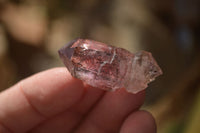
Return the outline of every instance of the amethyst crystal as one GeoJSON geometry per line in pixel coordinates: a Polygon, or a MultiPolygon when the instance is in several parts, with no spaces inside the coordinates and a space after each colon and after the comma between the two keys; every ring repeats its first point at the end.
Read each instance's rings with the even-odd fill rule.
{"type": "Polygon", "coordinates": [[[121,88],[126,88],[128,92],[136,93],[146,88],[148,83],[154,80],[158,76],[162,74],[161,70],[152,56],[150,52],[143,51],[133,54],[128,51],[124,49],[111,46],[107,45],[103,43],[91,40],[85,39],[78,39],[74,40],[59,50],[59,54],[65,65],[68,69],[71,74],[75,77],[94,87],[101,88],[107,90],[115,90],[121,88]]]}

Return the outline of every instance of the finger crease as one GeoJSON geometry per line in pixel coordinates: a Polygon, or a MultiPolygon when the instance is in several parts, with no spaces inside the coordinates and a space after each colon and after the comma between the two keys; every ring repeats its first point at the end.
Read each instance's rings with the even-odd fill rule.
{"type": "Polygon", "coordinates": [[[33,105],[28,97],[25,93],[21,84],[23,83],[19,83],[19,87],[21,92],[25,98],[26,100],[33,110],[35,112],[41,117],[45,119],[47,119],[47,117],[43,114],[33,105]]]}

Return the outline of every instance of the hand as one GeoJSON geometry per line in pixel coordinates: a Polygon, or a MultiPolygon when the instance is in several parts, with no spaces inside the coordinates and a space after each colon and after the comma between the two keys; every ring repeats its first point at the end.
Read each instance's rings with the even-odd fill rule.
{"type": "Polygon", "coordinates": [[[105,91],[85,85],[79,80],[72,77],[69,73],[66,68],[55,68],[40,73],[30,77],[22,81],[1,93],[0,94],[0,133],[22,133],[26,132],[43,133],[115,133],[156,133],[156,128],[154,118],[147,112],[138,110],[143,103],[145,94],[144,90],[135,95],[128,93],[123,89],[113,92],[109,92],[105,91]]]}

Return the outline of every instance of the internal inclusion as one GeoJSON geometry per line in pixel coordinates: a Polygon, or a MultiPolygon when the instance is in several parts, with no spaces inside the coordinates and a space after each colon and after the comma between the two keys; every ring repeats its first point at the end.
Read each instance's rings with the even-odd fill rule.
{"type": "Polygon", "coordinates": [[[142,51],[133,54],[128,51],[124,49],[115,47],[99,42],[91,40],[85,39],[77,39],[72,41],[59,50],[59,54],[62,60],[69,71],[73,76],[80,79],[86,83],[94,87],[100,88],[113,91],[121,88],[125,88],[129,92],[136,93],[146,88],[148,84],[152,81],[158,76],[162,74],[162,71],[158,65],[150,52],[142,51]]]}

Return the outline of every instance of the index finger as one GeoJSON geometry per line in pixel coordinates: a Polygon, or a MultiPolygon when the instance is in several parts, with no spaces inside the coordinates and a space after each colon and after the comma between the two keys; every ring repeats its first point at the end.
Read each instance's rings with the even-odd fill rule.
{"type": "Polygon", "coordinates": [[[47,117],[50,117],[59,113],[74,105],[81,97],[84,91],[82,82],[72,77],[66,69],[67,68],[53,68],[55,69],[48,70],[35,75],[20,82],[16,85],[1,93],[0,96],[0,123],[6,127],[11,131],[20,132],[24,132],[33,127],[39,123],[47,117]]]}

